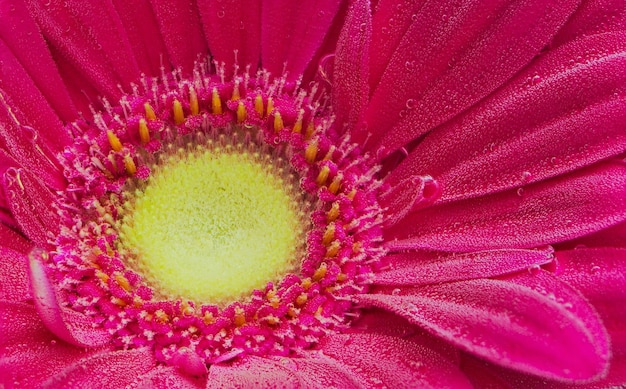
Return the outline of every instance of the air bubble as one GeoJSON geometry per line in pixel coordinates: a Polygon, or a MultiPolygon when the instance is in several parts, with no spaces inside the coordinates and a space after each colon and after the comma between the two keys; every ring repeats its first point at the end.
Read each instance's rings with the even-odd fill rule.
{"type": "Polygon", "coordinates": [[[410,110],[414,108],[415,106],[415,100],[413,99],[408,99],[406,102],[406,108],[410,110]]]}

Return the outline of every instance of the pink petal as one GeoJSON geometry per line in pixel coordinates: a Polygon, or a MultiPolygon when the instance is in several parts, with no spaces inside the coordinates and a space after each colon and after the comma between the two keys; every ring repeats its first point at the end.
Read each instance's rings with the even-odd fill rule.
{"type": "Polygon", "coordinates": [[[520,275],[508,280],[475,280],[403,290],[394,295],[380,294],[356,296],[357,302],[384,308],[403,316],[418,325],[456,345],[460,348],[502,366],[552,379],[579,381],[587,380],[603,375],[608,365],[609,353],[607,335],[597,314],[579,293],[547,273],[540,272],[534,275],[520,275]]]}
{"type": "Polygon", "coordinates": [[[415,15],[410,26],[393,55],[386,70],[373,94],[365,119],[373,135],[370,143],[372,151],[381,148],[380,157],[384,157],[422,134],[443,123],[474,104],[499,87],[526,65],[545,46],[575,8],[575,1],[495,1],[476,2],[460,7],[450,7],[447,2],[434,2],[425,4],[415,15]]]}
{"type": "Polygon", "coordinates": [[[198,379],[181,374],[176,368],[169,366],[156,366],[155,368],[140,376],[129,387],[140,389],[170,389],[174,388],[179,389],[203,389],[207,386],[206,379],[198,379]]]}
{"type": "Polygon", "coordinates": [[[22,254],[26,254],[30,252],[34,245],[26,239],[21,235],[9,228],[4,225],[0,224],[0,246],[7,248],[22,254]]]}
{"type": "Polygon", "coordinates": [[[40,383],[66,366],[91,354],[91,353],[71,346],[56,339],[44,326],[40,320],[34,307],[30,304],[0,301],[0,356],[0,383],[9,388],[40,388],[40,383]]]}
{"type": "Polygon", "coordinates": [[[626,247],[626,222],[623,222],[614,226],[577,239],[566,243],[562,244],[563,248],[568,248],[570,249],[578,246],[601,247],[626,247]]]}
{"type": "Polygon", "coordinates": [[[172,67],[182,67],[186,72],[190,72],[193,68],[194,62],[199,58],[204,59],[208,53],[200,19],[195,1],[183,0],[160,1],[154,0],[150,0],[160,28],[162,36],[170,58],[172,67]]]}
{"type": "Polygon", "coordinates": [[[235,63],[244,71],[249,64],[252,75],[256,70],[260,59],[261,43],[261,2],[253,0],[198,0],[198,6],[209,48],[214,59],[225,64],[227,73],[232,74],[235,63]]]}
{"type": "Polygon", "coordinates": [[[559,278],[577,288],[593,305],[600,315],[612,339],[613,350],[619,350],[626,356],[626,248],[580,248],[573,250],[557,252],[557,274],[559,278]]]}
{"type": "MultiPolygon", "coordinates": [[[[506,380],[498,375],[493,366],[483,361],[469,355],[463,354],[463,357],[461,361],[461,369],[471,381],[475,388],[496,389],[511,389],[512,387],[508,384],[506,380]]],[[[555,383],[552,380],[551,383],[555,383]]]]}
{"type": "Polygon", "coordinates": [[[137,377],[151,371],[157,364],[150,349],[134,349],[132,350],[111,351],[92,355],[75,362],[60,371],[43,383],[42,388],[48,389],[75,388],[87,389],[106,388],[123,388],[135,381],[137,377]]]}
{"type": "Polygon", "coordinates": [[[582,36],[613,31],[622,31],[626,30],[626,3],[622,0],[583,0],[581,5],[568,21],[555,38],[552,44],[557,45],[563,44],[582,36]]]}
{"type": "Polygon", "coordinates": [[[66,182],[56,155],[56,151],[49,148],[51,144],[45,139],[41,138],[34,128],[22,122],[18,117],[20,113],[12,104],[12,100],[6,100],[0,90],[0,151],[2,163],[2,174],[9,166],[25,168],[38,177],[50,188],[58,190],[65,190],[66,182]]]}
{"type": "Polygon", "coordinates": [[[375,334],[338,334],[325,337],[321,342],[319,347],[324,354],[339,361],[362,376],[366,387],[374,387],[380,385],[391,388],[406,388],[410,387],[429,388],[471,388],[470,384],[456,366],[436,352],[403,339],[375,334]]]}
{"type": "Polygon", "coordinates": [[[333,73],[332,103],[336,117],[336,121],[343,130],[352,130],[367,105],[369,95],[368,72],[368,63],[370,58],[369,49],[372,31],[372,23],[368,0],[354,1],[349,10],[345,23],[338,40],[333,73]]]}
{"type": "Polygon", "coordinates": [[[280,76],[286,70],[290,79],[295,80],[302,74],[320,46],[339,8],[341,2],[337,0],[300,1],[280,0],[269,0],[263,2],[262,14],[261,49],[261,58],[262,66],[276,76],[280,76]]]}
{"type": "Polygon", "coordinates": [[[101,328],[95,328],[93,321],[89,318],[77,312],[61,307],[59,303],[56,290],[46,273],[46,266],[42,262],[44,253],[37,249],[30,256],[30,278],[32,286],[34,298],[34,303],[42,321],[50,331],[63,340],[75,346],[90,348],[104,346],[110,341],[111,337],[110,333],[106,330],[101,328]]]}
{"type": "Polygon", "coordinates": [[[276,383],[280,382],[283,388],[295,388],[299,385],[297,379],[293,373],[279,363],[269,359],[253,356],[249,356],[231,364],[225,365],[212,365],[209,370],[207,389],[228,388],[247,388],[251,387],[260,388],[275,388],[276,383]]]}
{"type": "Polygon", "coordinates": [[[445,189],[442,196],[443,201],[458,200],[515,188],[556,176],[622,153],[626,150],[626,33],[588,37],[559,48],[543,56],[496,93],[467,113],[428,134],[386,181],[393,183],[415,174],[431,174],[445,189]]]}
{"type": "Polygon", "coordinates": [[[9,168],[5,173],[3,177],[2,183],[9,205],[12,214],[18,222],[22,231],[34,244],[40,247],[47,247],[49,243],[49,233],[55,233],[59,227],[58,216],[52,206],[53,200],[51,192],[39,182],[30,174],[22,169],[9,168]]]}
{"type": "Polygon", "coordinates": [[[393,255],[388,260],[392,269],[376,273],[373,282],[380,285],[422,285],[481,278],[485,278],[508,274],[541,266],[552,261],[552,249],[546,249],[542,250],[505,249],[474,252],[463,254],[432,254],[426,257],[411,252],[393,255]]]}
{"type": "Polygon", "coordinates": [[[92,97],[104,96],[115,99],[120,96],[118,84],[128,87],[130,82],[138,80],[140,72],[122,24],[111,2],[106,2],[99,4],[77,0],[49,3],[45,0],[40,0],[26,3],[30,13],[40,27],[46,40],[51,46],[53,54],[57,53],[75,68],[79,72],[66,76],[70,78],[82,78],[95,87],[100,94],[92,97]]]}
{"type": "Polygon", "coordinates": [[[406,339],[422,347],[434,350],[443,356],[448,360],[455,364],[460,360],[460,351],[454,346],[437,337],[432,335],[421,328],[415,326],[404,318],[393,313],[378,309],[364,309],[360,318],[356,322],[351,324],[348,333],[362,333],[377,334],[406,339]]]}
{"type": "Polygon", "coordinates": [[[151,76],[160,76],[160,71],[161,65],[169,64],[170,60],[164,44],[156,18],[150,4],[149,0],[113,0],[114,6],[124,27],[132,51],[135,59],[141,72],[151,76]]]}
{"type": "Polygon", "coordinates": [[[376,6],[372,21],[373,27],[371,49],[376,55],[370,56],[370,84],[373,89],[378,85],[383,74],[389,63],[390,59],[402,40],[412,23],[414,18],[416,19],[419,12],[426,2],[425,0],[416,0],[408,2],[404,0],[380,0],[376,6]]]}
{"type": "Polygon", "coordinates": [[[429,176],[411,176],[393,185],[377,199],[384,210],[384,224],[388,227],[394,225],[402,219],[413,210],[430,205],[441,195],[441,189],[439,183],[429,176]]]}
{"type": "MultiPolygon", "coordinates": [[[[8,148],[16,147],[8,142],[7,138],[18,139],[24,137],[18,133],[10,134],[11,131],[19,132],[15,127],[22,128],[27,125],[34,127],[45,141],[43,143],[57,154],[72,141],[64,128],[56,113],[34,83],[33,80],[7,46],[0,39],[0,61],[3,65],[0,69],[0,127],[2,127],[2,137],[8,148]]],[[[48,160],[42,162],[49,166],[48,160]]],[[[10,149],[9,151],[18,152],[20,151],[10,149]]]]}
{"type": "Polygon", "coordinates": [[[388,242],[388,247],[393,250],[421,248],[446,251],[468,251],[503,247],[518,248],[535,247],[575,238],[616,224],[626,219],[626,164],[616,162],[600,164],[569,175],[530,185],[521,192],[512,191],[436,206],[411,214],[390,229],[387,236],[400,240],[388,242]]]}
{"type": "Polygon", "coordinates": [[[28,267],[27,263],[28,259],[26,255],[17,252],[7,248],[0,246],[0,299],[14,301],[25,301],[31,298],[30,284],[27,271],[28,267]]]}
{"type": "MultiPolygon", "coordinates": [[[[71,121],[77,117],[77,113],[61,79],[59,73],[46,44],[38,28],[22,2],[12,1],[0,2],[0,18],[3,22],[0,26],[0,39],[16,58],[49,104],[63,121],[71,121]]],[[[52,142],[68,141],[67,134],[62,133],[56,138],[49,139],[52,142]]],[[[23,103],[30,103],[25,101],[19,101],[23,103]]],[[[33,115],[37,112],[29,112],[33,115]]]]}
{"type": "Polygon", "coordinates": [[[228,388],[276,388],[279,382],[281,388],[312,388],[316,387],[355,388],[364,388],[358,381],[360,377],[347,370],[343,365],[332,359],[321,356],[311,355],[305,358],[298,357],[290,358],[264,358],[253,356],[248,356],[243,359],[227,365],[212,365],[209,372],[207,389],[228,388]]]}

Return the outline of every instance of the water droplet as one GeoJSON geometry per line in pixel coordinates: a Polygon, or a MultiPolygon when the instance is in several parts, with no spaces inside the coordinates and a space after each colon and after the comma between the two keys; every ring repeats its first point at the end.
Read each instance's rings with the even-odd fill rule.
{"type": "Polygon", "coordinates": [[[367,27],[367,24],[365,23],[361,23],[359,27],[360,32],[365,32],[367,27]]]}
{"type": "Polygon", "coordinates": [[[225,11],[223,10],[221,10],[217,12],[217,17],[220,18],[224,18],[225,15],[225,11]]]}
{"type": "Polygon", "coordinates": [[[416,14],[412,14],[411,16],[411,20],[414,22],[416,22],[418,18],[418,15],[416,14]]]}
{"type": "Polygon", "coordinates": [[[415,106],[415,100],[413,99],[408,99],[406,102],[406,108],[410,110],[414,108],[415,106]]]}
{"type": "Polygon", "coordinates": [[[529,273],[533,275],[537,274],[540,270],[541,269],[539,265],[535,264],[528,268],[529,273]]]}
{"type": "Polygon", "coordinates": [[[521,175],[521,181],[525,183],[530,181],[532,178],[532,173],[528,171],[523,171],[521,175]]]}
{"type": "Polygon", "coordinates": [[[538,75],[536,75],[531,78],[531,83],[532,85],[536,85],[541,82],[541,77],[538,75]]]}
{"type": "Polygon", "coordinates": [[[523,197],[524,192],[524,188],[518,188],[517,191],[517,195],[521,197],[522,195],[523,197]]]}
{"type": "Polygon", "coordinates": [[[394,295],[399,295],[401,290],[402,289],[396,288],[392,290],[391,294],[394,295]]]}
{"type": "Polygon", "coordinates": [[[594,265],[596,266],[591,267],[591,271],[592,273],[596,273],[600,272],[601,269],[600,266],[594,265]]]}

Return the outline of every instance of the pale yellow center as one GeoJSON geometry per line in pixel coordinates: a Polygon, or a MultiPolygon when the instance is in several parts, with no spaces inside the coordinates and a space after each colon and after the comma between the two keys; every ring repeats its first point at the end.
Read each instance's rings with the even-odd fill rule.
{"type": "Polygon", "coordinates": [[[152,175],[146,187],[136,193],[133,204],[121,227],[121,238],[124,248],[133,253],[134,265],[162,295],[171,298],[184,298],[203,303],[223,303],[236,300],[256,289],[263,289],[268,281],[275,281],[296,266],[302,238],[302,229],[297,202],[284,187],[283,181],[263,159],[244,153],[231,151],[209,150],[172,157],[152,175]]]}

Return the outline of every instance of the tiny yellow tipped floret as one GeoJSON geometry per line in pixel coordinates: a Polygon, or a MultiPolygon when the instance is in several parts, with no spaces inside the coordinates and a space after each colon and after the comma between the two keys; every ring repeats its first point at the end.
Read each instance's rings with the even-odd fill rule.
{"type": "Polygon", "coordinates": [[[136,197],[133,209],[126,219],[122,228],[123,245],[136,253],[135,266],[158,291],[163,296],[168,298],[181,297],[203,303],[226,303],[237,299],[293,270],[297,263],[301,229],[296,203],[282,187],[279,178],[248,154],[210,150],[172,159],[153,174],[143,192],[136,197]]]}

